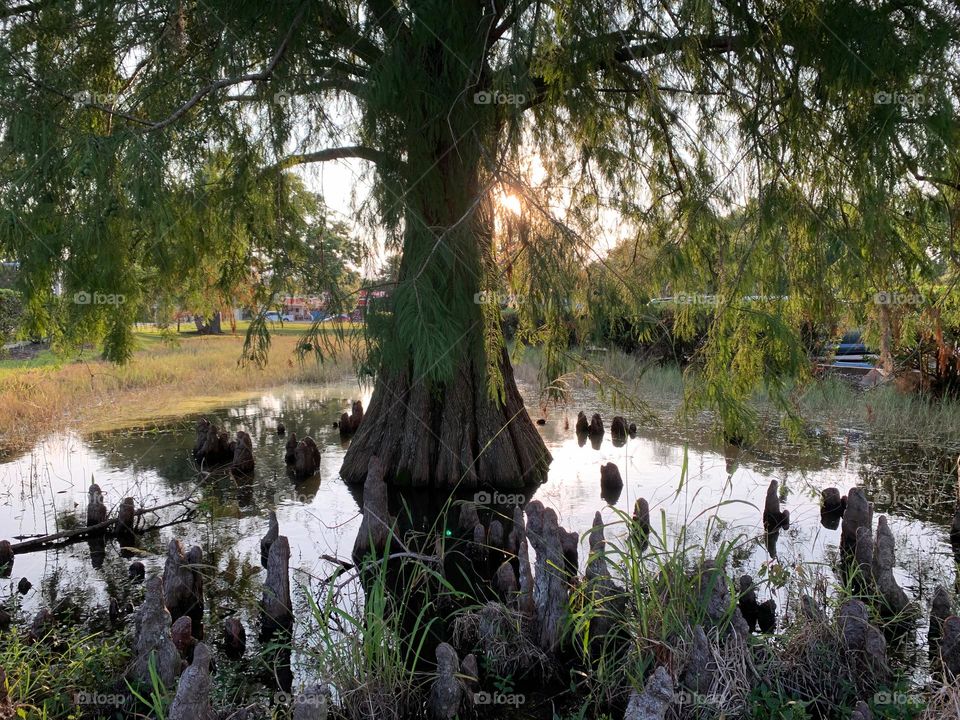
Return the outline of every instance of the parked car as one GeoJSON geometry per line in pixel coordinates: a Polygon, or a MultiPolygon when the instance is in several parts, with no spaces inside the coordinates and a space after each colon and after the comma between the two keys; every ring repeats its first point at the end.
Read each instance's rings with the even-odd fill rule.
{"type": "Polygon", "coordinates": [[[842,371],[846,370],[856,373],[863,373],[875,367],[877,359],[877,353],[866,345],[859,330],[846,330],[837,343],[827,345],[827,357],[821,357],[818,361],[822,368],[842,371]]]}
{"type": "Polygon", "coordinates": [[[274,322],[294,322],[296,321],[293,315],[289,314],[282,314],[276,311],[268,311],[264,316],[267,321],[274,322]]]}

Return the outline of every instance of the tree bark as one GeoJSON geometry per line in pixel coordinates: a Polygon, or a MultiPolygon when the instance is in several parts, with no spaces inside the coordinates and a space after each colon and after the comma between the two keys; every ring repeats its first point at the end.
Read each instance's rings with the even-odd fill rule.
{"type": "Polygon", "coordinates": [[[381,368],[369,407],[344,459],[340,475],[349,483],[363,484],[371,457],[378,456],[384,465],[387,484],[421,488],[522,488],[544,482],[551,457],[524,407],[506,351],[501,348],[496,307],[480,307],[479,291],[499,288],[504,280],[494,254],[493,188],[498,183],[485,158],[498,157],[497,143],[507,117],[502,108],[463,100],[486,88],[490,78],[483,72],[487,32],[495,19],[483,3],[459,3],[449,25],[442,24],[429,35],[415,33],[397,40],[404,46],[397,56],[418,59],[396,68],[390,85],[429,86],[430,92],[411,94],[403,109],[405,161],[402,182],[380,173],[388,201],[382,205],[391,216],[402,199],[403,247],[397,285],[391,297],[391,312],[382,318],[386,327],[380,338],[381,368]],[[431,356],[423,352],[423,338],[432,335],[431,356]],[[492,399],[489,385],[496,384],[499,399],[492,399]],[[452,58],[450,46],[459,48],[452,58]]]}
{"type": "Polygon", "coordinates": [[[528,487],[545,482],[551,456],[528,414],[516,385],[508,356],[504,350],[501,360],[506,401],[503,405],[489,397],[484,377],[482,359],[465,358],[458,366],[456,379],[432,393],[423,381],[411,377],[410,373],[382,373],[378,378],[366,417],[346,454],[340,474],[347,483],[364,483],[370,458],[377,455],[385,463],[387,484],[403,486],[471,489],[481,486],[511,489],[528,487]]]}
{"type": "Polygon", "coordinates": [[[216,311],[209,319],[199,315],[195,315],[194,320],[198,333],[206,335],[215,334],[222,334],[222,329],[221,325],[222,319],[222,315],[220,311],[216,311]]]}

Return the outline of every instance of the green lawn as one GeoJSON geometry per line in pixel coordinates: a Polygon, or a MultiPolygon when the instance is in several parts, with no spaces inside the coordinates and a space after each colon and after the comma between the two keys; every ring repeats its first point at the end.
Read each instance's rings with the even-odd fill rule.
{"type": "MultiPolygon", "coordinates": [[[[61,355],[49,349],[43,349],[34,357],[27,359],[0,359],[0,379],[19,371],[48,368],[58,368],[72,363],[99,359],[99,352],[88,346],[81,355],[67,356],[61,355]]],[[[176,332],[175,326],[162,330],[153,324],[137,324],[135,334],[138,341],[137,350],[148,350],[153,347],[172,342],[189,342],[205,336],[198,335],[192,323],[182,323],[180,333],[176,332]]],[[[310,323],[271,323],[271,335],[285,337],[296,337],[310,329],[310,323]]],[[[236,336],[243,337],[246,333],[249,326],[249,321],[237,321],[236,326],[236,336]]],[[[350,332],[356,332],[362,326],[357,323],[345,323],[344,327],[350,332]]],[[[234,336],[229,324],[225,323],[223,336],[234,336]]],[[[334,326],[332,323],[324,327],[324,332],[333,332],[334,326]]]]}

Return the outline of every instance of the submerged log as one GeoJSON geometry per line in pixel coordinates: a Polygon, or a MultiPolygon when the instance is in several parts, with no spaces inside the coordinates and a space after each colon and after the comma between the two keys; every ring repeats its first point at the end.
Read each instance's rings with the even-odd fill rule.
{"type": "Polygon", "coordinates": [[[356,433],[359,428],[364,416],[363,406],[361,400],[357,400],[352,403],[351,412],[349,416],[345,411],[341,416],[339,424],[339,428],[341,436],[348,436],[356,433]]]}
{"type": "Polygon", "coordinates": [[[775,632],[776,628],[776,601],[772,598],[768,598],[767,600],[759,604],[758,608],[757,623],[759,631],[765,634],[771,634],[775,632]]]}
{"type": "Polygon", "coordinates": [[[651,527],[650,526],[650,514],[649,505],[646,499],[641,497],[636,500],[634,508],[630,530],[630,537],[638,556],[648,546],[651,527]]]}
{"type": "Polygon", "coordinates": [[[895,542],[885,515],[880,515],[878,521],[875,541],[873,546],[872,567],[872,574],[878,590],[888,612],[897,615],[906,610],[909,604],[909,600],[906,594],[896,581],[893,571],[893,567],[895,563],[895,542]]]}
{"type": "Polygon", "coordinates": [[[116,532],[123,536],[131,536],[135,534],[135,520],[138,515],[136,511],[134,500],[132,497],[125,497],[121,503],[117,513],[116,526],[116,532]]]}
{"type": "Polygon", "coordinates": [[[296,450],[298,442],[296,433],[291,433],[285,444],[285,464],[292,465],[296,462],[296,450]]]}
{"type": "Polygon", "coordinates": [[[181,657],[188,662],[192,656],[196,641],[193,635],[193,624],[189,615],[184,615],[173,621],[171,628],[171,638],[181,657]]]}
{"type": "Polygon", "coordinates": [[[496,519],[490,521],[487,538],[487,544],[492,549],[504,549],[504,529],[502,523],[496,519]]]}
{"type": "Polygon", "coordinates": [[[602,651],[607,636],[614,624],[614,620],[610,611],[610,602],[618,593],[607,564],[604,524],[599,510],[595,515],[589,537],[590,552],[585,574],[589,595],[593,604],[599,609],[597,613],[590,621],[591,652],[599,656],[602,651]]]}
{"type": "Polygon", "coordinates": [[[951,546],[954,552],[955,557],[959,563],[960,561],[960,506],[958,506],[952,519],[949,538],[950,537],[951,546]]]}
{"type": "Polygon", "coordinates": [[[267,567],[270,548],[279,535],[279,528],[277,516],[275,511],[270,509],[268,519],[268,529],[265,535],[261,538],[260,543],[261,563],[264,568],[267,567]]]}
{"type": "Polygon", "coordinates": [[[307,436],[297,444],[294,454],[294,473],[295,479],[299,481],[311,477],[316,473],[320,466],[321,454],[319,449],[312,437],[307,436]]]}
{"type": "Polygon", "coordinates": [[[500,565],[494,575],[492,584],[494,589],[505,603],[512,603],[515,599],[518,589],[518,583],[515,571],[511,563],[507,561],[503,561],[500,565]]]}
{"type": "Polygon", "coordinates": [[[942,636],[940,643],[940,655],[943,669],[949,681],[960,676],[960,617],[950,616],[944,620],[942,636]]]}
{"type": "Polygon", "coordinates": [[[847,505],[843,515],[840,543],[841,550],[854,556],[856,548],[859,528],[866,528],[868,536],[872,537],[873,531],[872,527],[873,507],[867,500],[862,490],[858,487],[854,487],[849,490],[847,498],[847,505]]]}
{"type": "Polygon", "coordinates": [[[240,619],[235,616],[230,616],[224,622],[224,644],[227,657],[234,660],[240,659],[244,654],[246,650],[246,634],[245,629],[240,619]]]}
{"type": "Polygon", "coordinates": [[[553,509],[544,507],[540,501],[534,500],[527,505],[526,512],[528,520],[527,535],[536,553],[536,565],[533,596],[536,607],[538,643],[543,651],[554,652],[560,645],[567,612],[570,576],[563,546],[566,531],[559,525],[557,515],[553,509]]]}
{"type": "Polygon", "coordinates": [[[627,436],[627,427],[625,419],[621,416],[615,416],[611,422],[611,436],[614,447],[622,447],[626,444],[627,436]]]}
{"type": "Polygon", "coordinates": [[[693,629],[690,645],[683,671],[679,679],[681,686],[696,694],[705,696],[709,694],[713,686],[716,670],[710,643],[702,625],[696,624],[693,629]]]}
{"type": "Polygon", "coordinates": [[[615,463],[610,462],[601,466],[600,471],[601,496],[606,499],[615,495],[618,497],[623,487],[623,482],[618,468],[615,463]]]}
{"type": "Polygon", "coordinates": [[[196,430],[197,437],[193,452],[194,458],[200,463],[208,466],[222,464],[230,461],[233,454],[230,448],[229,437],[228,433],[220,431],[218,427],[204,417],[197,421],[196,430]]]}
{"type": "Polygon", "coordinates": [[[525,528],[523,512],[521,506],[515,506],[513,510],[512,522],[510,526],[510,530],[508,535],[506,548],[508,553],[512,555],[517,555],[519,551],[521,542],[525,535],[525,528]]]}
{"type": "Polygon", "coordinates": [[[87,527],[95,526],[106,521],[108,516],[107,509],[103,501],[103,494],[101,488],[96,483],[92,483],[89,488],[88,493],[87,517],[86,522],[87,527]]]}
{"type": "Polygon", "coordinates": [[[769,533],[789,529],[790,517],[788,510],[781,510],[780,501],[778,493],[778,482],[775,480],[771,480],[767,491],[762,519],[765,530],[769,533]]]}
{"type": "Polygon", "coordinates": [[[249,434],[243,431],[237,431],[231,468],[234,472],[248,474],[254,471],[255,463],[252,440],[249,434]]]}
{"type": "Polygon", "coordinates": [[[760,605],[757,597],[756,590],[753,579],[750,575],[744,575],[739,578],[738,584],[739,590],[738,606],[744,619],[747,623],[751,632],[756,631],[760,605]]]}
{"type": "Polygon", "coordinates": [[[732,601],[728,585],[728,578],[722,567],[718,566],[714,559],[706,559],[694,572],[694,581],[697,585],[701,606],[706,610],[706,624],[710,627],[721,629],[726,627],[726,632],[745,637],[749,634],[749,627],[738,607],[734,608],[733,616],[729,618],[729,610],[732,601]]]}
{"type": "Polygon", "coordinates": [[[289,567],[290,549],[287,537],[280,535],[271,545],[268,558],[267,573],[261,601],[261,619],[263,630],[267,635],[277,631],[289,632],[293,624],[293,615],[290,594],[289,567]]]}
{"type": "Polygon", "coordinates": [[[673,682],[668,670],[660,664],[649,678],[642,692],[633,691],[630,696],[627,708],[623,720],[664,720],[668,709],[674,698],[673,682]]]}
{"type": "Polygon", "coordinates": [[[386,470],[379,458],[375,456],[370,459],[367,476],[363,490],[363,515],[352,553],[353,562],[359,566],[371,552],[379,555],[383,553],[387,546],[391,536],[393,523],[388,510],[388,499],[387,488],[384,478],[386,470]]]}
{"type": "MultiPolygon", "coordinates": [[[[86,539],[99,537],[106,534],[115,534],[125,538],[135,533],[135,521],[144,515],[157,513],[161,510],[176,506],[182,506],[185,510],[181,516],[168,523],[159,523],[144,527],[143,530],[156,529],[190,519],[193,514],[193,496],[180,500],[173,501],[149,508],[135,509],[133,498],[125,498],[117,518],[109,518],[102,523],[88,527],[80,527],[46,535],[35,536],[9,546],[13,553],[20,554],[49,549],[56,546],[86,539]],[[124,515],[125,524],[121,525],[120,514],[124,515]]],[[[9,541],[0,541],[0,568],[2,568],[3,543],[9,541]]]]}
{"type": "Polygon", "coordinates": [[[834,487],[829,487],[822,490],[821,495],[821,513],[826,514],[842,514],[846,505],[846,497],[841,496],[840,490],[834,487]]]}
{"type": "Polygon", "coordinates": [[[942,585],[938,585],[935,590],[931,604],[930,620],[928,634],[928,641],[931,646],[931,653],[934,649],[934,645],[938,643],[943,633],[943,624],[949,616],[953,615],[952,602],[950,595],[946,588],[942,585]]]}
{"type": "Polygon", "coordinates": [[[476,527],[481,524],[476,506],[473,502],[466,501],[460,504],[460,511],[458,521],[458,530],[468,538],[472,538],[476,527]]]}
{"type": "Polygon", "coordinates": [[[169,544],[163,575],[163,589],[164,603],[174,620],[186,616],[191,618],[194,630],[198,639],[203,639],[202,623],[204,602],[202,577],[197,566],[202,562],[202,550],[197,546],[193,546],[185,555],[178,539],[172,539],[169,544]]]}
{"type": "Polygon", "coordinates": [[[7,578],[11,575],[14,563],[15,556],[13,547],[8,540],[0,540],[0,578],[7,578]]]}
{"type": "Polygon", "coordinates": [[[535,617],[536,611],[534,600],[534,590],[535,586],[530,558],[523,510],[519,506],[514,508],[513,524],[508,543],[511,547],[516,546],[515,554],[517,559],[518,593],[516,603],[518,610],[525,616],[530,618],[535,617]]]}
{"type": "Polygon", "coordinates": [[[586,415],[583,411],[579,411],[575,427],[575,430],[578,435],[586,435],[589,431],[589,424],[586,415]]]}
{"type": "Polygon", "coordinates": [[[447,642],[441,642],[436,649],[437,670],[436,675],[431,687],[428,709],[428,715],[436,720],[451,720],[458,715],[464,699],[464,689],[458,676],[460,669],[459,659],[455,650],[447,642]]]}
{"type": "Polygon", "coordinates": [[[591,419],[588,429],[588,434],[593,438],[599,438],[603,436],[605,431],[604,430],[602,419],[599,413],[594,413],[591,419]]]}
{"type": "Polygon", "coordinates": [[[148,686],[151,684],[150,662],[151,657],[155,657],[155,669],[164,687],[169,689],[173,687],[181,667],[181,658],[171,638],[171,616],[164,605],[162,579],[158,576],[153,576],[146,582],[144,601],[135,615],[136,636],[135,643],[134,661],[130,672],[133,678],[148,686]]]}
{"type": "Polygon", "coordinates": [[[618,415],[613,418],[611,422],[611,434],[614,439],[625,439],[627,435],[627,425],[625,419],[621,416],[618,415]]]}
{"type": "Polygon", "coordinates": [[[886,641],[882,632],[877,628],[870,624],[868,610],[861,600],[852,599],[845,602],[837,612],[837,621],[841,632],[843,646],[855,670],[865,676],[886,676],[888,672],[886,652],[886,641]]]}
{"type": "Polygon", "coordinates": [[[183,673],[179,681],[176,694],[170,706],[168,714],[168,720],[211,720],[215,717],[211,704],[211,694],[212,684],[210,672],[211,656],[209,649],[203,642],[197,644],[194,650],[193,662],[183,673]]]}

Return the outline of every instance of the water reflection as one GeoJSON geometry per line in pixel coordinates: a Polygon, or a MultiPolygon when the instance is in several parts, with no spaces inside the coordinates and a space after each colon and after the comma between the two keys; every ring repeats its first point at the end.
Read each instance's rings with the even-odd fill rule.
{"type": "MultiPolygon", "coordinates": [[[[281,531],[290,540],[294,611],[306,612],[305,589],[337,567],[322,556],[348,559],[360,521],[361,489],[340,483],[337,475],[346,445],[333,425],[354,399],[369,400],[352,382],[322,387],[288,387],[250,396],[205,416],[229,432],[245,431],[252,437],[257,466],[251,475],[200,474],[190,456],[197,416],[160,421],[150,426],[81,438],[71,435],[48,437],[30,452],[0,467],[0,525],[6,538],[51,532],[68,518],[82,516],[91,475],[103,489],[107,506],[115,506],[125,497],[135,497],[139,506],[156,505],[197,492],[202,513],[195,522],[174,525],[122,542],[97,540],[19,556],[8,584],[27,576],[36,586],[21,600],[26,612],[71,598],[80,606],[105,613],[112,597],[120,607],[142,600],[142,586],[129,576],[130,559],[143,560],[148,575],[162,571],[164,549],[172,536],[202,549],[206,568],[207,625],[216,642],[223,619],[239,613],[250,630],[256,623],[253,612],[263,577],[259,562],[259,540],[266,530],[266,511],[276,509],[281,531]],[[321,450],[320,471],[305,481],[293,483],[284,460],[286,437],[276,435],[280,422],[299,438],[311,435],[321,450]]],[[[805,443],[792,443],[772,426],[762,447],[749,449],[716,442],[706,430],[682,431],[674,427],[643,428],[623,442],[574,432],[571,413],[560,411],[539,427],[554,458],[547,484],[526,493],[556,510],[564,527],[585,534],[597,509],[608,524],[618,521],[617,512],[629,514],[640,497],[648,500],[653,530],[704,538],[713,547],[733,538],[748,538],[735,552],[732,572],[762,576],[774,558],[787,573],[803,565],[815,568],[836,568],[839,517],[820,516],[819,499],[822,488],[861,485],[879,513],[888,515],[897,544],[897,579],[912,597],[925,604],[934,585],[956,575],[947,535],[956,496],[955,447],[934,448],[879,439],[856,429],[814,433],[805,443]],[[778,480],[791,516],[791,529],[767,537],[760,522],[764,494],[771,479],[778,480]],[[622,490],[601,494],[600,465],[616,462],[624,482],[622,490]]],[[[448,499],[437,493],[391,493],[390,512],[401,520],[401,532],[434,527],[448,499]]],[[[484,508],[484,523],[497,518],[509,529],[510,506],[484,508]]],[[[597,402],[580,400],[588,415],[598,409],[609,421],[614,411],[597,402]]],[[[606,535],[611,542],[624,541],[622,526],[610,526],[606,535]]],[[[785,592],[776,598],[781,609],[791,607],[785,592]]],[[[489,558],[469,560],[483,563],[486,578],[493,563],[489,558]]],[[[579,553],[582,564],[588,555],[585,541],[579,553]]],[[[457,497],[476,501],[474,492],[457,497]]]]}

